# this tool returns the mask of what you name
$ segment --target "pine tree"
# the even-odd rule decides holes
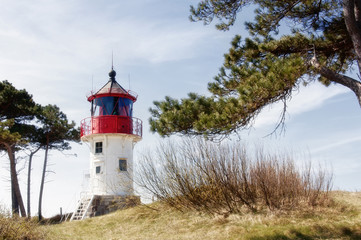
[[[9,82],[5,80],[0,82],[0,150],[6,151],[9,157],[10,163],[11,190],[12,202],[12,211],[15,215],[20,213],[25,218],[26,213],[17,176],[15,152],[20,148],[18,147],[26,142],[26,138],[23,136],[27,130],[27,122],[35,117],[36,107],[31,95],[24,90],[18,90]]]
[[[283,115],[286,110],[286,102],[291,96],[293,90],[298,88],[302,84],[308,84],[314,81],[319,81],[326,86],[333,84],[341,84],[354,92],[361,106],[361,81],[346,75],[353,67],[357,69],[357,74],[361,76],[361,1],[357,0],[210,0],[202,0],[196,7],[192,6],[190,20],[195,21],[202,21],[206,24],[210,24],[214,19],[218,19],[217,28],[224,31],[228,30],[235,22],[237,16],[247,5],[252,4],[256,7],[254,21],[245,24],[251,36],[242,40],[241,36],[235,36],[218,75],[207,86],[212,96],[208,97],[189,92],[188,98],[178,100],[167,96],[164,101],[156,101],[150,110],[152,117],[150,118],[151,130],[165,136],[175,133],[194,135],[223,136],[243,128],[249,127],[253,120],[264,107],[272,103],[283,101],[285,105]],[[280,26],[287,26],[290,34],[279,36]]]

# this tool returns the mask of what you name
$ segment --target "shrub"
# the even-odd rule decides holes
[[[246,148],[236,144],[226,143],[218,144],[198,139],[194,140],[188,139],[180,143],[171,143],[161,144],[155,152],[143,155],[139,170],[139,184],[158,199],[177,209],[188,208],[211,213],[225,214],[242,212],[245,208],[254,212],[266,208],[273,210],[287,210],[300,208],[306,206],[317,206],[325,204],[328,199],[328,193],[331,189],[332,175],[320,167],[316,172],[309,162],[303,169],[296,165],[290,154],[269,154],[260,148],[252,155],[247,152]]]

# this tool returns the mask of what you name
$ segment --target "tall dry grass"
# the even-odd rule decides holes
[[[36,220],[30,220],[26,218],[21,218],[17,216],[12,217],[9,211],[8,211],[0,207],[0,239],[9,240],[39,240],[46,239],[46,233],[44,229],[41,229]]]
[[[272,210],[293,210],[305,207],[311,207],[323,205],[328,202],[332,181],[332,174],[321,167],[314,168],[310,162],[301,167],[297,165],[290,154],[274,154],[268,153],[260,147],[252,154],[245,148],[237,144],[228,143],[218,144],[198,139],[188,139],[180,143],[169,143],[161,144],[155,152],[143,155],[139,170],[137,183],[158,199],[173,207],[180,209],[188,208],[210,213],[223,214],[239,213],[245,210],[255,212],[266,209]]]

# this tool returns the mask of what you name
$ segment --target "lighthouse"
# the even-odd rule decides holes
[[[133,105],[137,98],[137,94],[129,90],[125,90],[116,80],[116,73],[113,67],[109,73],[109,79],[104,86],[87,98],[91,106],[90,111],[91,116],[81,121],[81,141],[87,143],[90,149],[89,174],[87,174],[87,181],[89,185],[86,193],[83,193],[77,207],[72,216],[71,220],[79,220],[91,216],[100,215],[104,214],[129,203],[129,199],[138,200],[140,199],[134,196],[133,181],[133,149],[136,143],[142,139],[142,122],[140,119],[133,117]]]

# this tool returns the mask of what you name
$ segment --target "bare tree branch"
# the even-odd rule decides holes
[[[315,55],[311,60],[310,63],[313,67],[317,69],[320,75],[328,79],[333,82],[340,84],[352,90],[355,94],[357,98],[360,105],[361,107],[361,83],[357,80],[352,78],[335,72],[330,69],[323,66],[319,63]]]

